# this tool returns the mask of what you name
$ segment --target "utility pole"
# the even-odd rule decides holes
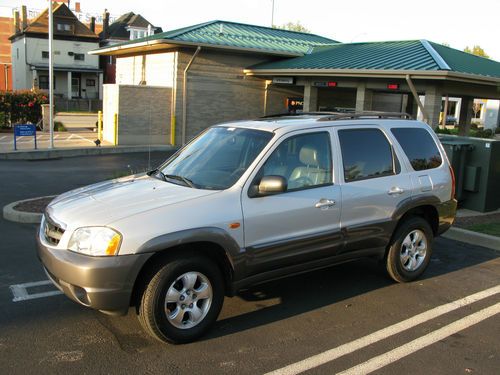
[[[272,1],[272,12],[271,23],[271,27],[274,27],[274,0],[270,0]]]
[[[54,101],[53,92],[54,88],[53,65],[53,7],[52,0],[49,0],[49,7],[48,11],[49,15],[49,114],[50,136],[50,141],[49,148],[52,149],[54,148],[54,115],[53,111],[54,107]]]

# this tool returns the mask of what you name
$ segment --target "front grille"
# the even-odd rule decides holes
[[[45,217],[43,231],[44,231],[44,235],[47,242],[53,245],[58,245],[63,234],[64,234],[65,230],[55,223],[46,215]]]

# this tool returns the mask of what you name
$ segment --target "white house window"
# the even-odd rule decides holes
[[[47,51],[42,51],[42,58],[44,59],[48,59],[49,57],[49,52]]]
[[[132,40],[145,37],[146,35],[146,31],[144,30],[130,29],[130,39]]]
[[[80,61],[84,61],[85,59],[85,55],[83,54],[75,53],[74,56],[74,60]]]

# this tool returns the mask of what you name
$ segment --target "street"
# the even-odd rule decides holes
[[[221,315],[210,333],[195,343],[175,346],[163,344],[150,338],[140,326],[132,307],[126,317],[111,317],[78,305],[59,293],[49,284],[35,253],[35,225],[10,222],[0,218],[0,372],[8,374],[124,373],[177,374],[193,373],[214,374],[261,374],[282,369],[282,373],[332,374],[344,371],[354,374],[370,372],[377,374],[496,374],[500,365],[500,314],[500,252],[441,238],[435,240],[431,264],[421,280],[406,284],[394,284],[375,261],[366,259],[259,285],[225,300]],[[47,161],[0,161],[0,206],[22,199],[56,194],[101,180],[152,169],[168,157],[167,153],[157,152],[70,158]]]

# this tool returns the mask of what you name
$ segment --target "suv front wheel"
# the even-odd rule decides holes
[[[398,282],[408,282],[416,279],[423,274],[429,263],[432,252],[432,246],[433,234],[429,224],[423,217],[410,217],[402,222],[396,231],[386,257],[386,268],[391,278]]]
[[[209,259],[195,255],[187,257],[177,257],[169,261],[164,265],[153,275],[142,296],[139,309],[139,320],[146,331],[159,340],[174,343],[185,343],[193,341],[205,333],[216,320],[222,306],[224,297],[224,283],[218,266]]]

